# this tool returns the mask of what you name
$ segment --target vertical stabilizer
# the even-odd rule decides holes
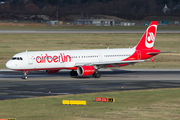
[[[158,21],[152,21],[151,23],[144,34],[139,42],[135,48],[138,50],[143,49],[153,49],[155,38],[156,37],[156,33],[157,29]]]

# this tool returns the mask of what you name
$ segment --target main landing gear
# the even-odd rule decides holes
[[[25,71],[23,72],[24,74],[22,78],[23,79],[27,79],[28,78],[27,75],[28,71]]]
[[[100,78],[101,76],[101,75],[98,71],[98,69],[95,69],[95,73],[93,75],[94,78]]]
[[[72,70],[70,73],[70,76],[74,77],[78,75],[77,71]]]

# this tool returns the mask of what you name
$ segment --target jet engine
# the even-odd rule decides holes
[[[93,66],[79,66],[77,69],[77,71],[78,75],[83,76],[87,76],[91,75],[95,73],[95,70]]]

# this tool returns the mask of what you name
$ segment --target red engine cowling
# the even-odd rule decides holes
[[[77,69],[77,71],[78,75],[82,76],[86,76],[91,75],[95,73],[95,70],[93,66],[79,66]]]
[[[57,73],[59,70],[47,70],[46,72],[49,74]]]

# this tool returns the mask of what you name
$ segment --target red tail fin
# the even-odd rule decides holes
[[[137,50],[144,49],[153,49],[155,39],[156,33],[158,22],[159,21],[152,21],[151,23],[144,34],[136,47]]]

